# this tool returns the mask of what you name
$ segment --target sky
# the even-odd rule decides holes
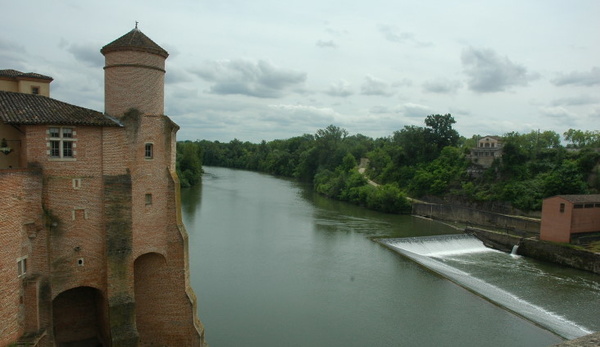
[[[423,126],[426,115],[451,113],[456,122],[453,127],[463,136],[484,135],[502,135],[508,132],[554,131],[561,134],[569,129],[600,130],[600,3],[596,0],[491,0],[481,1],[329,0],[277,1],[273,0],[93,1],[0,0],[0,67],[52,76],[51,98],[104,112],[104,58],[99,51],[103,46],[132,30],[139,21],[138,29],[170,53],[166,63],[165,114],[179,124],[178,140],[205,140],[227,142],[236,139],[255,143],[311,134],[332,124],[348,131],[350,135],[360,134],[375,138],[390,136],[407,126]]]

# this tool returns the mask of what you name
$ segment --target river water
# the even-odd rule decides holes
[[[199,299],[199,316],[205,326],[207,339],[211,347],[261,346],[362,346],[549,346],[563,340],[560,336],[600,330],[600,281],[597,276],[547,264],[537,264],[526,259],[503,254],[494,254],[487,272],[488,252],[470,252],[464,255],[417,255],[429,259],[423,263],[370,240],[374,236],[395,239],[429,236],[443,240],[459,231],[442,224],[413,217],[381,214],[318,196],[307,185],[258,173],[205,166],[202,186],[182,190],[182,213],[189,237],[191,283]],[[478,282],[490,283],[492,289],[516,298],[545,296],[531,305],[552,316],[561,318],[572,330],[553,329],[512,308],[506,310],[498,300],[485,299],[487,288],[472,288],[435,268],[440,264]],[[538,274],[536,283],[526,286],[514,284],[527,278],[527,271]],[[520,272],[503,272],[502,268],[525,268]],[[427,266],[428,261],[435,262],[436,266]]]

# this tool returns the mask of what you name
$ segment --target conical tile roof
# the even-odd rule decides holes
[[[168,58],[168,52],[158,45],[139,30],[137,27],[126,34],[106,45],[101,49],[101,53],[104,55],[111,52],[120,51],[132,51],[130,50],[146,52],[159,55],[165,58]]]

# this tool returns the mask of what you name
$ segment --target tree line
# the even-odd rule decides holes
[[[452,127],[456,122],[450,114],[426,116],[423,126],[407,126],[386,137],[374,139],[360,134],[350,135],[345,129],[331,125],[314,133],[283,140],[263,141],[257,144],[235,139],[227,143],[216,141],[185,141],[177,143],[177,169],[183,187],[199,184],[203,165],[244,169],[293,178],[312,183],[316,191],[329,197],[361,205],[371,209],[394,213],[410,213],[410,205],[406,197],[426,199],[443,199],[470,204],[481,204],[493,202],[503,202],[523,211],[540,210],[543,199],[552,195],[598,193],[600,189],[600,174],[598,170],[600,159],[600,131],[585,131],[570,129],[563,134],[567,145],[563,147],[560,134],[552,131],[534,131],[522,134],[515,132],[504,134],[502,138],[503,148],[502,160],[496,160],[490,168],[484,169],[469,161],[470,150],[477,145],[478,135],[468,138],[463,137]],[[359,172],[358,165],[362,158],[369,159],[363,174]],[[367,179],[377,182],[377,186],[368,183]]]

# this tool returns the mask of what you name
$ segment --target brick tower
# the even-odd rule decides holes
[[[101,52],[105,57],[105,113],[120,120],[126,131],[107,131],[104,143],[104,206],[108,247],[107,258],[109,310],[125,320],[111,321],[113,345],[123,346],[136,339],[136,330],[141,345],[167,345],[190,346],[203,344],[203,330],[196,316],[196,300],[189,283],[187,234],[181,220],[179,200],[179,185],[175,166],[177,125],[164,115],[164,86],[165,64],[168,53],[140,31],[136,28],[102,48]],[[123,331],[128,324],[130,332]]]

